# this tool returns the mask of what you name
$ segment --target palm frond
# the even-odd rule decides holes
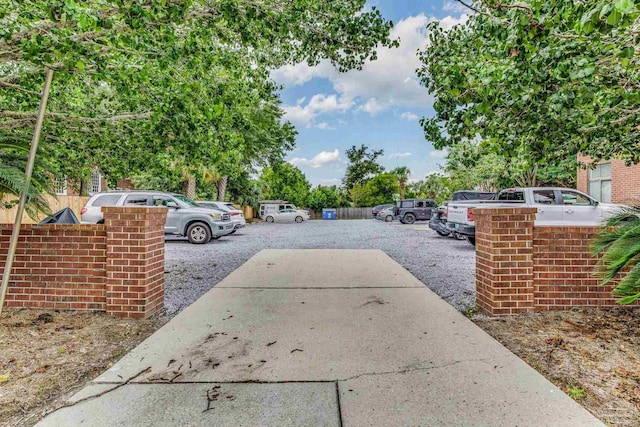
[[[618,277],[626,269],[630,269],[620,281],[614,290],[614,294],[623,297],[617,301],[622,304],[626,304],[636,301],[640,296],[640,205],[634,205],[623,209],[608,220],[605,228],[597,235],[592,244],[591,249],[593,254],[600,257],[596,265],[595,276],[602,279],[602,285],[606,285]]]

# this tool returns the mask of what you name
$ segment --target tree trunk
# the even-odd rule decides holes
[[[183,194],[193,200],[195,199],[196,195],[196,180],[195,176],[187,176],[183,182],[183,189],[182,187]]]
[[[89,196],[89,180],[85,179],[82,179],[80,182],[79,195],[82,196]]]
[[[228,181],[228,176],[224,176],[217,182],[216,186],[218,191],[218,197],[217,201],[223,202],[226,194],[226,192]]]
[[[404,200],[405,198],[405,184],[402,182],[400,182],[400,188],[401,196],[401,200]]]

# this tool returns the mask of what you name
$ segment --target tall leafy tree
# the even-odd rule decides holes
[[[328,1],[324,2],[276,0],[257,2],[250,0],[150,0],[142,2],[124,2],[115,0],[61,1],[43,2],[7,0],[0,5],[0,139],[23,141],[33,125],[45,64],[55,70],[54,90],[44,130],[43,153],[51,154],[54,171],[86,173],[97,163],[111,179],[138,171],[144,166],[162,164],[180,170],[189,186],[197,172],[191,169],[193,163],[219,167],[222,177],[232,177],[249,163],[262,161],[274,147],[268,143],[263,150],[255,143],[272,130],[274,126],[262,126],[262,120],[270,121],[277,115],[272,88],[265,84],[269,68],[304,61],[314,65],[326,57],[340,70],[359,68],[365,61],[376,58],[376,47],[398,45],[388,37],[392,23],[384,20],[377,10],[362,11],[366,0]],[[280,143],[276,154],[291,143],[291,131],[285,124],[273,139]],[[233,93],[237,98],[237,104],[224,103]]]
[[[310,189],[310,185],[304,174],[296,167],[286,162],[282,162],[271,167],[264,168],[261,173],[260,180],[263,184],[263,195],[266,199],[277,200],[285,200],[298,206],[304,206],[308,198]]]
[[[377,163],[377,159],[384,154],[384,150],[373,150],[369,151],[369,147],[363,144],[359,147],[353,146],[345,151],[349,162],[343,182],[345,187],[349,192],[355,185],[362,185],[375,175],[384,172],[384,167]]]
[[[407,181],[412,173],[409,168],[405,166],[401,166],[392,170],[391,173],[395,175],[398,179],[400,191],[400,195],[401,199],[405,199],[405,189]]]
[[[554,167],[581,152],[590,156],[595,160],[619,157],[631,162],[640,161],[640,152],[637,148],[640,141],[640,65],[634,60],[638,55],[637,31],[640,14],[633,1],[615,1],[589,0],[577,2],[569,0],[549,1],[486,1],[474,3],[475,12],[465,24],[446,31],[436,23],[430,24],[430,44],[419,54],[423,65],[419,72],[423,83],[434,96],[435,117],[422,120],[426,136],[438,148],[480,139],[482,145],[506,158],[522,155]]]

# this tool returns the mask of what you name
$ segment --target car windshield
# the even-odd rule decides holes
[[[199,207],[199,206],[196,202],[185,196],[181,195],[173,195],[173,197],[180,201],[188,206],[193,207]]]

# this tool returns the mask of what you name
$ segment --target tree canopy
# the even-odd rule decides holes
[[[430,24],[430,44],[419,54],[423,65],[419,72],[423,83],[434,96],[435,117],[422,120],[426,136],[439,149],[473,141],[503,158],[518,157],[555,167],[582,152],[596,160],[618,157],[630,162],[640,161],[640,121],[640,64],[634,58],[638,58],[639,10],[631,0],[608,1],[534,0],[500,2],[487,0],[472,5],[475,11],[466,23],[447,31],[435,23]]]
[[[353,146],[345,151],[349,160],[349,164],[346,170],[345,176],[343,180],[343,184],[348,191],[357,185],[362,185],[376,174],[380,174],[384,171],[384,167],[377,163],[377,159],[384,154],[384,150],[373,150],[369,151],[369,147],[363,144],[359,147]]]
[[[397,41],[388,39],[391,25],[375,8],[364,11],[365,0],[297,1],[279,0],[149,0],[130,2],[118,0],[60,1],[47,2],[8,0],[0,3],[0,141],[25,144],[31,134],[46,66],[56,70],[43,136],[41,155],[50,163],[39,171],[82,178],[96,165],[113,181],[122,176],[138,173],[177,174],[192,182],[203,168],[216,168],[220,177],[232,178],[248,168],[281,161],[284,152],[294,146],[295,131],[291,125],[283,121],[275,86],[268,76],[273,67],[305,61],[312,65],[328,58],[340,71],[361,67],[365,61],[376,58],[376,46],[397,46]],[[20,155],[9,147],[1,155]]]
[[[277,200],[285,200],[298,206],[305,206],[309,195],[310,185],[304,174],[296,167],[286,162],[282,162],[271,167],[266,167],[261,171],[260,181],[264,184],[263,195],[266,199]]]

